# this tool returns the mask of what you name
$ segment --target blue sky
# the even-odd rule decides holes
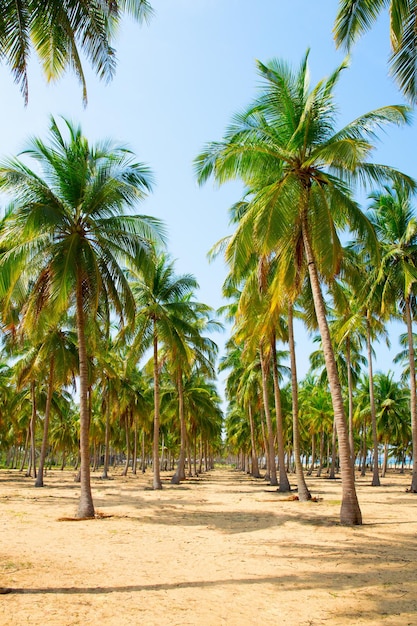
[[[0,155],[14,155],[24,148],[27,137],[33,135],[46,136],[50,114],[63,116],[80,123],[86,136],[92,141],[108,137],[129,146],[140,160],[148,164],[155,174],[155,191],[139,208],[139,212],[157,216],[165,222],[169,236],[169,250],[176,262],[177,273],[192,272],[200,283],[199,299],[215,308],[221,305],[221,286],[226,272],[220,259],[209,265],[206,254],[212,245],[229,232],[228,209],[241,195],[241,185],[232,183],[218,189],[210,182],[200,189],[193,174],[192,162],[206,142],[220,139],[232,115],[247,105],[255,95],[258,82],[255,67],[255,58],[264,62],[278,56],[297,66],[309,47],[312,83],[333,72],[346,55],[334,47],[332,32],[337,3],[333,0],[220,0],[151,0],[156,14],[150,24],[141,26],[128,20],[123,21],[116,43],[118,67],[115,79],[109,84],[102,83],[87,69],[89,106],[82,108],[81,88],[70,73],[55,85],[46,85],[34,59],[30,67],[29,105],[25,108],[19,91],[6,67],[0,68],[0,85],[2,97],[2,115],[0,121]],[[341,125],[369,110],[388,104],[403,103],[403,99],[387,71],[389,48],[388,18],[383,16],[372,31],[356,45],[351,55],[349,68],[344,73],[336,90]],[[415,126],[404,129],[388,129],[375,154],[376,161],[394,166],[417,178],[415,158]],[[299,375],[303,376],[308,368],[308,344],[304,331],[298,330]],[[386,371],[392,367],[390,353],[379,348],[376,368]],[[226,337],[215,337],[221,347]]]

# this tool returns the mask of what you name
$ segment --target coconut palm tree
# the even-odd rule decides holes
[[[20,86],[26,105],[28,101],[28,64],[31,53],[35,52],[41,63],[45,77],[49,81],[59,79],[68,68],[73,70],[82,86],[84,103],[87,102],[86,80],[82,62],[82,54],[86,57],[99,77],[107,81],[113,77],[116,65],[115,51],[112,46],[112,40],[121,16],[126,13],[138,21],[148,20],[153,12],[148,0],[41,0],[19,0],[19,2],[0,2],[0,60],[9,66],[15,81]]]
[[[197,370],[186,380],[184,387],[184,396],[185,410],[189,427],[189,440],[194,443],[194,453],[195,473],[200,473],[202,469],[202,460],[204,456],[206,470],[213,468],[213,453],[220,451],[222,446],[221,437],[223,422],[223,413],[220,406],[221,401],[214,381],[207,378],[208,377]],[[198,440],[200,447],[200,466],[197,470],[196,463]],[[189,459],[192,457],[190,449]]]
[[[381,261],[377,274],[377,281],[382,287],[382,305],[385,310],[402,317],[406,325],[408,342],[411,423],[413,444],[413,470],[410,491],[416,493],[417,487],[417,421],[416,373],[413,334],[413,311],[415,307],[417,292],[417,219],[413,210],[410,191],[401,187],[397,184],[392,187],[386,185],[383,190],[371,194],[370,217],[375,226],[381,245]]]
[[[306,379],[302,387],[300,397],[305,424],[308,423],[309,429],[313,436],[318,435],[320,444],[319,447],[319,467],[317,471],[317,476],[320,476],[324,465],[325,443],[331,434],[333,425],[333,418],[331,400],[328,388],[317,379],[310,375]]]
[[[332,288],[332,293],[334,305],[334,319],[331,323],[331,331],[338,348],[339,362],[339,372],[344,371],[347,385],[349,438],[352,459],[355,460],[354,434],[353,421],[354,407],[353,403],[354,389],[360,375],[361,367],[366,361],[361,352],[365,337],[365,330],[363,324],[363,317],[356,315],[358,294],[358,288],[348,284],[346,280],[335,282]],[[352,274],[348,272],[348,278],[352,280]],[[355,275],[357,275],[355,264]]]
[[[389,60],[390,73],[394,76],[401,90],[410,102],[415,103],[417,96],[417,40],[415,34],[416,30],[415,25],[417,17],[417,4],[412,0],[339,0],[339,6],[334,28],[334,34],[337,46],[343,46],[349,49],[364,32],[370,29],[381,12],[388,9],[390,16],[390,30],[391,54]]]
[[[190,275],[177,276],[174,272],[174,263],[164,254],[158,255],[155,250],[151,262],[144,266],[141,271],[136,271],[132,268],[129,272],[132,289],[138,309],[137,328],[137,333],[133,343],[133,351],[137,353],[137,346],[152,344],[153,350],[154,403],[153,489],[161,489],[159,446],[160,422],[160,375],[161,365],[159,352],[161,344],[172,347],[175,343],[178,350],[183,353],[185,361],[188,354],[186,343],[182,341],[184,334],[190,333],[190,326],[188,322],[190,314],[190,306],[187,297],[199,286],[194,276]]]
[[[99,313],[105,318],[112,310],[122,321],[134,319],[135,302],[123,270],[123,263],[147,259],[151,239],[160,238],[160,225],[157,220],[139,215],[124,215],[125,209],[131,208],[150,191],[151,179],[148,167],[134,161],[129,151],[108,141],[90,145],[79,127],[65,121],[68,138],[61,131],[55,119],[51,118],[49,144],[38,138],[33,138],[24,154],[35,162],[36,171],[19,159],[10,159],[0,165],[0,189],[14,195],[14,202],[3,225],[0,242],[3,251],[0,257],[1,280],[0,294],[5,304],[22,288],[27,291],[27,302],[24,313],[27,322],[41,323],[44,310],[49,319],[53,312],[57,317],[71,308],[75,311],[79,364],[81,488],[77,517],[93,517],[94,511],[90,482],[89,453],[88,369],[86,324]]]
[[[339,269],[343,252],[336,229],[350,228],[372,238],[372,229],[351,196],[352,185],[358,181],[383,180],[389,171],[398,181],[411,180],[390,168],[367,161],[374,146],[375,128],[390,123],[401,124],[409,120],[408,108],[399,106],[388,106],[365,114],[335,133],[335,108],[333,92],[341,71],[346,67],[344,63],[327,79],[310,88],[308,77],[308,52],[302,62],[299,71],[295,72],[282,61],[274,60],[267,65],[257,62],[263,85],[260,95],[246,110],[235,116],[222,141],[210,143],[194,162],[199,183],[203,183],[212,175],[219,184],[238,177],[246,184],[250,195],[250,208],[239,226],[247,230],[241,238],[245,247],[256,238],[257,249],[267,254],[274,249],[281,258],[290,256],[296,269],[302,261],[307,264],[313,300],[323,345],[338,434],[343,488],[341,522],[345,524],[361,524],[361,515],[354,484],[353,468],[345,420],[343,401],[320,282],[324,279],[331,281]]]
[[[387,469],[389,448],[401,444],[407,434],[409,434],[410,429],[406,419],[410,401],[409,394],[409,390],[405,386],[398,382],[393,380],[393,372],[386,373],[378,372],[375,376],[375,387],[377,402],[377,422],[378,436],[384,445],[384,456],[381,475],[384,477]]]

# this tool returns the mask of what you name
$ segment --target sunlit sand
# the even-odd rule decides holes
[[[123,477],[116,473],[106,482],[93,473],[93,493],[98,519],[73,522],[80,487],[73,480],[73,472],[49,472],[43,489],[34,489],[32,482],[17,471],[0,471],[1,526],[0,543],[0,586],[3,592],[0,607],[1,626],[37,625],[64,626],[81,624],[122,625],[216,625],[239,626],[250,624],[308,626],[351,624],[368,626],[417,624],[417,495],[406,493],[410,476],[391,473],[383,480],[381,488],[370,487],[371,475],[357,480],[358,493],[364,520],[363,527],[342,527],[338,524],[341,492],[340,480],[309,478],[308,483],[316,502],[301,503],[279,493],[262,480],[255,480],[233,469],[218,469],[177,486],[169,485],[169,474],[163,474],[163,491],[151,491],[151,474]]]

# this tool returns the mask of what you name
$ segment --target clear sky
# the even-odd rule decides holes
[[[213,244],[229,232],[228,209],[241,195],[241,186],[232,182],[219,189],[210,182],[200,189],[193,176],[192,162],[206,142],[220,139],[232,115],[247,105],[256,94],[258,79],[255,68],[255,58],[265,62],[274,57],[282,58],[297,67],[306,49],[310,48],[310,69],[313,83],[332,72],[344,58],[345,53],[336,49],[331,35],[338,3],[333,0],[152,0],[155,15],[150,24],[140,26],[128,20],[123,21],[116,43],[118,67],[115,80],[105,85],[88,70],[88,106],[83,109],[81,88],[70,73],[55,85],[46,85],[35,60],[30,67],[29,103],[26,109],[19,91],[6,67],[0,67],[1,110],[0,129],[0,155],[14,155],[24,148],[26,139],[31,135],[46,137],[49,115],[63,116],[80,123],[89,140],[109,138],[129,146],[140,160],[148,164],[155,174],[155,192],[138,208],[141,213],[155,215],[165,222],[169,235],[169,251],[176,261],[177,273],[192,272],[200,283],[199,300],[216,308],[222,304],[221,291],[225,270],[220,260],[208,264],[207,253]],[[389,48],[388,19],[386,15],[355,47],[350,57],[350,68],[345,71],[336,90],[341,125],[370,110],[384,105],[403,103],[403,99],[387,71]],[[416,178],[415,126],[404,129],[389,129],[381,139],[374,161],[397,167]],[[309,350],[305,335],[300,328],[297,343],[300,377],[307,371]],[[386,371],[392,367],[391,358],[386,351],[380,349],[376,368]],[[214,337],[222,348],[225,336]]]

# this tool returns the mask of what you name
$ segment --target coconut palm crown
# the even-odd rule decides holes
[[[338,46],[344,46],[348,48],[366,31],[370,29],[382,11],[388,9],[390,17],[390,31],[391,53],[389,60],[390,73],[394,76],[402,92],[410,102],[415,103],[417,99],[417,43],[416,32],[417,2],[413,0],[339,0],[339,6],[334,28],[335,41]]]
[[[115,31],[122,14],[127,13],[140,22],[149,19],[153,12],[148,0],[20,0],[0,2],[0,61],[10,67],[15,82],[19,84],[26,104],[28,100],[28,65],[31,52],[35,52],[41,63],[45,77],[49,81],[58,79],[69,68],[74,71],[82,86],[84,103],[87,102],[86,80],[83,65],[82,56],[84,55],[100,78],[110,80],[114,74],[116,63],[115,51],[111,45]]]

